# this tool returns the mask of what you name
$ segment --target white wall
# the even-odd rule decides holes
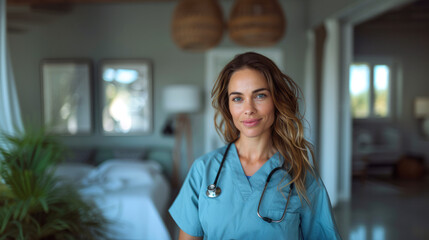
[[[173,146],[173,138],[162,136],[161,131],[167,116],[162,107],[162,90],[165,85],[179,83],[185,83],[199,85],[203,90],[205,71],[204,53],[194,53],[184,52],[174,45],[170,36],[170,23],[172,14],[177,1],[156,3],[98,4],[76,5],[70,14],[49,17],[53,20],[44,23],[28,25],[28,32],[9,34],[8,39],[11,51],[18,92],[24,120],[34,125],[41,125],[41,91],[39,71],[39,64],[42,59],[49,58],[69,58],[84,57],[91,58],[95,63],[104,58],[147,58],[153,61],[154,101],[154,129],[152,134],[146,136],[126,137],[104,137],[98,134],[87,137],[73,137],[61,138],[67,145],[80,146],[128,146],[132,147],[160,145]],[[280,47],[284,51],[285,69],[289,75],[302,85],[307,10],[305,1],[297,0],[281,1],[288,20],[288,28],[285,36],[275,47]],[[203,124],[204,118],[202,112],[193,116],[194,150],[195,157],[204,153],[204,137]],[[222,1],[225,19],[229,16],[232,1]],[[219,47],[235,47],[225,33],[224,38]],[[209,96],[205,96],[205,100],[209,102]]]
[[[308,13],[309,27],[313,27],[323,23],[324,20],[334,15],[344,11],[348,8],[354,7],[357,3],[367,1],[365,0],[308,0],[309,5],[308,8]]]

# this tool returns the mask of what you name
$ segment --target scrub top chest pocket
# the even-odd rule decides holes
[[[270,218],[274,220],[280,219],[283,217],[282,221],[277,223],[274,222],[270,224],[280,228],[284,231],[288,233],[284,236],[289,236],[289,234],[294,233],[291,235],[295,236],[299,233],[300,219],[299,209],[300,207],[300,202],[298,197],[296,193],[293,188],[291,193],[290,198],[288,198],[290,190],[288,185],[278,190],[277,184],[273,184],[273,186],[269,190],[267,186],[267,189],[262,200],[260,208],[260,213],[262,216]],[[286,212],[284,214],[284,211],[287,204]]]

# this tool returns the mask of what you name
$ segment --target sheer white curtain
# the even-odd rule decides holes
[[[339,161],[340,145],[340,111],[341,107],[340,102],[340,30],[338,21],[335,19],[327,19],[324,24],[326,29],[326,37],[324,45],[322,68],[321,110],[320,123],[320,174],[329,194],[332,205],[335,206],[338,200]]]
[[[23,128],[19,105],[12,68],[10,57],[7,50],[6,9],[6,0],[0,0],[0,132],[9,134],[13,134],[15,130],[22,130]]]
[[[314,144],[316,143],[317,133],[317,98],[316,75],[316,61],[315,57],[316,51],[315,34],[313,30],[309,30],[307,33],[307,46],[305,58],[304,88],[305,105],[305,117],[309,125],[306,129],[305,134],[306,139],[308,139]]]

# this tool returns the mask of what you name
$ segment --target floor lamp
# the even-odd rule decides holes
[[[175,188],[179,187],[183,179],[180,170],[185,166],[187,171],[193,162],[192,136],[191,125],[189,114],[197,112],[200,109],[201,103],[200,91],[198,87],[193,85],[170,85],[165,88],[163,93],[164,97],[164,107],[167,113],[175,115],[176,122],[174,131],[175,139],[175,144],[173,152],[173,160],[172,183],[173,187]],[[185,164],[184,164],[181,157],[182,143],[184,137],[186,142],[187,160]]]

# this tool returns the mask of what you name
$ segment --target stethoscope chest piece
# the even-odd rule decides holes
[[[218,197],[221,193],[221,189],[214,184],[210,184],[207,188],[206,195],[210,198],[214,198]]]

